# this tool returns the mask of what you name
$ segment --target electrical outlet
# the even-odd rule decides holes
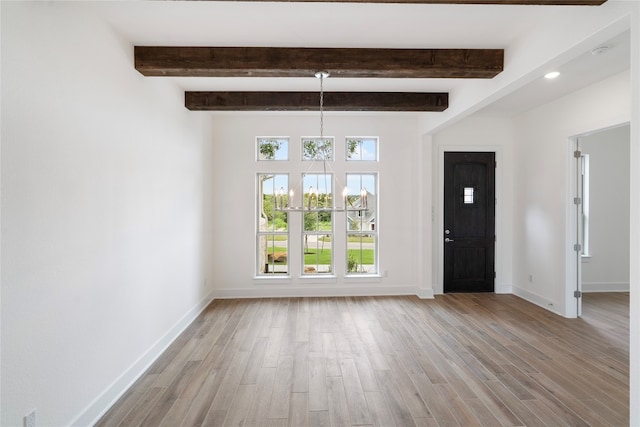
[[[24,417],[24,427],[36,427],[36,409],[33,409],[29,414]]]

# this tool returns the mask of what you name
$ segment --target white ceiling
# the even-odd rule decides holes
[[[515,115],[544,104],[601,80],[629,69],[630,65],[630,32],[628,31],[602,43],[595,44],[591,49],[574,59],[566,63],[548,70],[560,72],[560,76],[552,80],[545,79],[542,74],[530,83],[512,92],[484,109],[484,112]],[[592,53],[597,47],[607,47],[606,52]]]
[[[623,30],[612,32],[609,53],[596,56],[589,53],[601,41],[590,43],[566,42],[573,52],[562,58],[554,56],[558,43],[550,36],[567,26],[577,25],[575,33],[588,34],[587,24],[602,21],[601,16],[619,16],[619,8],[625,8],[624,0],[610,0],[602,6],[535,6],[324,3],[207,1],[107,2],[98,5],[99,11],[122,38],[133,45],[200,46],[361,47],[402,48],[505,48],[505,71],[492,84],[476,79],[363,79],[329,78],[325,83],[326,91],[450,91],[450,117],[481,107],[490,99],[501,100],[487,110],[494,112],[515,112],[527,109],[629,68],[629,32],[617,37]],[[171,80],[183,90],[244,90],[317,91],[318,83],[314,75],[307,78],[183,78],[149,77]],[[542,81],[532,73],[541,73],[541,58],[550,63],[555,62],[562,74],[553,82]],[[527,55],[531,56],[534,65],[523,66]]]

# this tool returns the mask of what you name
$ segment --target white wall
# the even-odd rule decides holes
[[[433,218],[433,282],[434,293],[443,293],[443,205],[443,152],[448,151],[496,151],[497,166],[496,171],[496,274],[495,289],[497,293],[509,293],[512,289],[512,246],[513,180],[513,149],[514,133],[512,121],[508,118],[489,115],[476,114],[434,135],[433,140],[433,171],[431,179],[433,184],[433,210],[435,214]]]
[[[569,244],[566,230],[569,226],[569,202],[571,195],[568,170],[571,154],[569,137],[627,122],[630,118],[630,101],[629,72],[625,72],[523,114],[515,119],[514,167],[516,171],[514,183],[514,223],[513,227],[514,251],[514,293],[560,314],[567,314],[573,301],[565,285],[567,274],[565,266],[571,254],[567,252]]]
[[[631,18],[631,84],[630,89],[631,95],[630,172],[630,191],[631,195],[630,210],[630,322],[630,425],[636,426],[640,424],[640,405],[636,405],[640,398],[640,246],[640,3],[635,2]]]
[[[120,39],[94,11],[94,4],[83,2],[2,2],[2,321],[2,426],[22,426],[22,417],[36,407],[38,426],[89,425],[203,307],[211,290],[206,286],[210,207],[205,200],[210,164],[210,122],[184,109],[182,92],[164,81],[144,78],[133,69],[133,47]]]
[[[589,156],[589,238],[590,256],[582,259],[582,291],[629,291],[629,268],[630,220],[629,216],[630,204],[630,168],[629,162],[630,126],[626,125],[588,135],[579,138],[580,151]]]
[[[214,233],[218,242],[213,255],[214,280],[216,284],[216,295],[220,297],[297,295],[416,294],[421,284],[422,260],[420,256],[424,241],[418,231],[424,221],[419,216],[420,194],[417,170],[419,165],[419,140],[415,115],[352,114],[348,115],[326,114],[324,122],[325,135],[335,137],[337,157],[343,152],[345,136],[379,136],[379,190],[380,198],[378,223],[379,239],[379,262],[381,277],[364,279],[344,276],[340,267],[341,260],[336,259],[335,278],[302,278],[294,271],[291,278],[255,278],[255,192],[257,172],[291,172],[292,179],[304,170],[292,170],[290,162],[256,162],[256,136],[286,136],[290,138],[291,158],[300,158],[300,136],[313,136],[319,133],[319,114],[244,113],[240,114],[219,114],[214,116],[214,197],[217,206],[214,215]],[[290,214],[292,218],[290,223],[292,252],[299,246],[300,228],[296,214]],[[344,215],[336,214],[336,233],[344,232]],[[331,167],[342,178],[339,162],[335,162]],[[365,171],[369,170],[366,165],[351,165]],[[431,296],[429,285],[422,295]],[[336,239],[335,245],[345,244],[341,239]]]

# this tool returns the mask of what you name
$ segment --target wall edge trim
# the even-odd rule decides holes
[[[513,286],[513,294],[521,298],[538,306],[556,314],[561,316],[566,317],[559,309],[560,307],[560,303],[549,300],[534,293],[528,291],[517,286]]]
[[[290,286],[266,287],[256,287],[240,289],[234,288],[220,288],[216,290],[214,295],[216,299],[257,298],[287,298],[310,297],[336,297],[359,296],[398,296],[415,295],[419,296],[423,293],[415,286],[383,286],[359,287],[353,286],[339,287],[294,287]]]
[[[192,308],[180,319],[158,340],[146,351],[109,386],[90,403],[69,425],[72,426],[86,426],[95,425],[99,420],[149,368],[180,335],[204,310],[214,299],[213,291]]]

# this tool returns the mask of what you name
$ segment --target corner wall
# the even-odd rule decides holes
[[[211,226],[207,183],[210,179],[210,122],[183,109],[183,93],[170,83],[142,77],[133,67],[133,47],[120,39],[100,16],[97,4],[84,2],[2,2],[2,271],[1,321],[2,349],[2,426],[22,426],[23,416],[36,407],[38,426],[90,425],[201,310],[210,299],[211,283],[207,278]]]
[[[640,247],[640,3],[635,2],[631,16],[631,83],[630,87],[631,99],[631,128],[630,161],[631,189],[630,212],[630,338],[630,425],[636,426],[640,425],[640,406],[636,403],[640,401]]]
[[[514,225],[513,232],[514,246],[514,293],[530,301],[563,315],[569,315],[574,300],[566,286],[568,257],[576,256],[567,251],[570,243],[567,229],[570,223],[568,206],[572,195],[568,170],[571,155],[569,137],[624,123],[630,121],[630,72],[625,72],[515,117],[514,167],[516,171],[514,186]]]

